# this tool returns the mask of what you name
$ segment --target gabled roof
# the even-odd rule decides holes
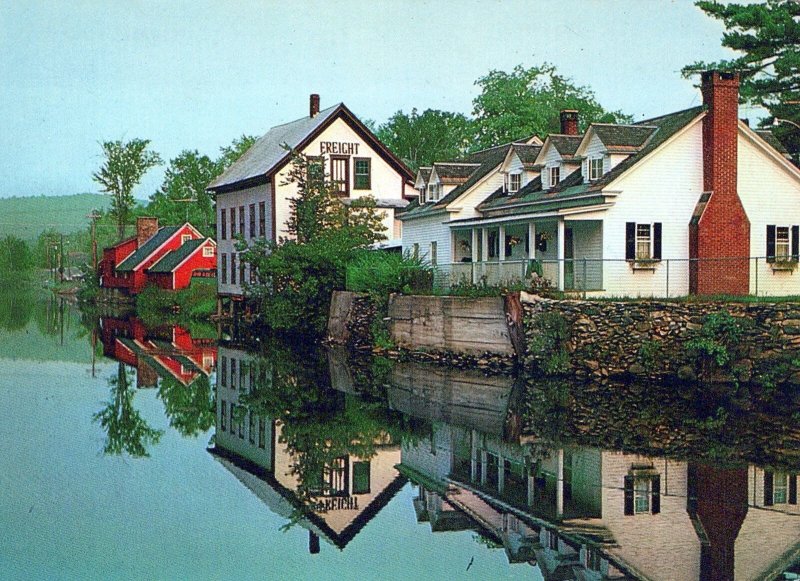
[[[789,153],[785,146],[777,139],[772,131],[768,129],[758,129],[754,130],[757,135],[766,141],[766,142],[780,153],[784,155],[788,155]]]
[[[171,273],[182,261],[188,257],[209,240],[208,238],[200,238],[190,240],[184,243],[178,248],[167,253],[146,271],[156,273]]]
[[[567,176],[552,189],[542,190],[540,181],[535,180],[523,187],[516,195],[499,197],[488,203],[484,203],[480,209],[486,212],[503,210],[507,207],[516,204],[546,204],[549,209],[565,198],[572,200],[583,197],[586,203],[596,203],[603,189],[677,133],[698,118],[704,111],[703,105],[640,122],[636,125],[656,127],[655,129],[639,150],[617,165],[600,179],[585,184],[580,168]]]
[[[133,253],[129,256],[116,267],[116,271],[127,272],[132,271],[143,261],[161,246],[165,243],[177,232],[183,227],[181,226],[166,226],[160,228],[157,232]]]
[[[417,175],[415,182],[415,188],[420,188],[425,186],[429,180],[432,171],[432,167],[419,167]]]
[[[251,148],[210,184],[207,189],[222,192],[264,183],[273,174],[283,167],[291,158],[291,150],[298,150],[304,147],[335,120],[339,118],[345,119],[362,139],[369,142],[406,180],[411,180],[413,176],[410,170],[371,133],[342,102],[321,111],[314,117],[307,116],[285,124],[273,127],[263,136],[256,141]]]
[[[537,157],[542,148],[542,145],[521,144],[513,143],[513,149],[525,167],[534,165]]]
[[[549,135],[548,138],[555,149],[565,160],[569,160],[575,153],[584,135],[573,135],[555,134],[553,135]]]
[[[433,170],[443,184],[455,185],[463,183],[479,166],[479,163],[446,162],[435,162]]]
[[[642,146],[652,134],[656,131],[656,127],[652,125],[620,125],[595,123],[591,125],[590,129],[595,133],[600,140],[609,150],[620,149],[627,149],[636,150]]]

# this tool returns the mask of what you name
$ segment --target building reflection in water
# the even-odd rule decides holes
[[[347,417],[363,388],[342,352],[330,351],[324,379],[289,380],[273,368],[269,358],[256,357],[241,347],[220,346],[216,410],[217,432],[212,454],[273,511],[309,530],[309,551],[318,552],[320,537],[342,549],[409,479],[418,489],[413,505],[418,520],[437,532],[473,530],[505,550],[509,562],[537,565],[545,579],[605,579],[704,580],[776,578],[800,560],[800,513],[797,502],[797,471],[748,465],[720,467],[712,463],[650,456],[593,446],[556,443],[519,434],[518,402],[523,385],[509,377],[486,377],[479,373],[411,362],[386,364],[387,373],[380,380],[383,398],[378,405],[412,431],[396,430],[388,422],[384,428],[348,433],[352,446],[338,446],[332,424],[308,424],[306,431],[297,428],[292,415],[265,414],[263,410],[290,406],[283,402],[264,408],[251,405],[254,385],[268,392],[315,390],[305,384],[316,380],[327,384],[308,401],[310,408],[324,406],[326,417]],[[368,451],[358,449],[367,439]],[[326,456],[317,450],[331,448]]]

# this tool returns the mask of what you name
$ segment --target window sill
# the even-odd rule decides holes
[[[787,262],[773,262],[769,264],[773,272],[792,272],[798,268],[798,261],[789,261]]]
[[[639,271],[655,271],[659,264],[660,264],[660,260],[633,260],[629,262],[631,268],[634,272]]]

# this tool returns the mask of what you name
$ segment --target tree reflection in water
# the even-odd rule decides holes
[[[164,431],[151,428],[134,407],[133,402],[135,390],[131,389],[131,383],[129,374],[124,365],[119,362],[116,376],[109,377],[110,397],[105,408],[93,415],[94,421],[99,422],[107,434],[104,450],[105,455],[118,455],[127,454],[135,458],[149,457],[148,447],[158,443]]]
[[[215,406],[214,394],[208,376],[201,372],[194,381],[186,386],[172,376],[162,377],[159,383],[158,396],[163,401],[166,414],[170,422],[170,426],[186,437],[193,437],[210,429],[214,424],[215,416],[214,412]]]

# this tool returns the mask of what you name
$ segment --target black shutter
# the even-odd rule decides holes
[[[626,260],[635,260],[635,248],[636,224],[633,222],[626,222],[626,247],[625,252]]]
[[[634,478],[631,476],[624,476],[624,515],[634,515]]]
[[[767,246],[766,248],[767,262],[774,262],[775,258],[776,227],[775,225],[767,225]]]
[[[651,509],[652,514],[660,514],[660,475],[656,475],[652,477],[651,484],[651,491],[652,495],[651,502]]]
[[[766,471],[764,473],[764,506],[773,506],[773,487],[774,477],[772,472]]]
[[[656,260],[661,260],[662,256],[662,223],[653,223],[653,247],[652,258]]]
[[[797,475],[789,475],[789,498],[788,500],[789,504],[797,504]]]
[[[794,224],[791,228],[791,250],[792,260],[796,261],[800,259],[800,226]]]

